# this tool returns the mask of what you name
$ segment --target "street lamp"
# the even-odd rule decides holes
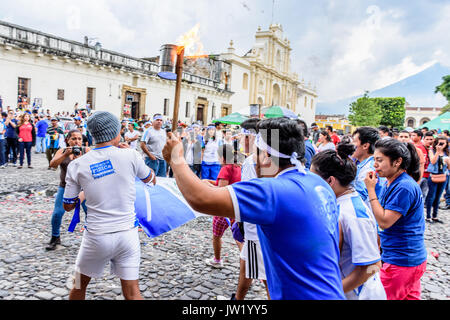
[[[102,47],[100,42],[96,42],[95,46],[94,47],[97,57],[99,53],[100,52]]]

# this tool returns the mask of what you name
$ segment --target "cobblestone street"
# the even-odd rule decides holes
[[[9,167],[1,171],[0,200],[0,299],[68,299],[68,294],[72,284],[71,277],[82,234],[80,224],[72,235],[66,231],[72,216],[72,212],[64,216],[61,232],[62,246],[55,251],[48,252],[44,249],[50,238],[50,222],[54,201],[53,197],[59,182],[59,171],[47,170],[47,161],[44,155],[33,154],[32,162],[35,169]],[[140,287],[144,299],[229,299],[236,289],[239,270],[239,253],[229,230],[225,233],[222,254],[225,259],[225,267],[221,270],[211,268],[204,263],[205,259],[212,257],[212,218],[201,217],[173,231],[153,239],[140,232],[142,253],[140,273]],[[426,243],[428,254],[427,272],[422,279],[422,298],[427,300],[450,299],[450,272],[449,211],[440,211],[440,216],[445,224],[426,224]],[[109,276],[109,268],[106,268],[102,279],[93,279],[88,289],[87,299],[123,299],[119,279]],[[265,289],[262,283],[255,281],[247,296],[248,299],[266,299]]]

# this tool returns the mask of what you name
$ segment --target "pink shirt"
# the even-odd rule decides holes
[[[19,138],[23,139],[23,142],[31,142],[33,141],[32,132],[32,127],[31,123],[27,123],[29,124],[23,124],[19,129]]]

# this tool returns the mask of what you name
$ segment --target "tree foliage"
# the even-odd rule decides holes
[[[441,115],[445,113],[450,111],[450,103],[447,104],[447,105],[442,108],[439,115]]]
[[[450,75],[448,75],[441,78],[443,79],[443,83],[440,85],[436,87],[435,92],[436,93],[440,92],[447,100],[450,104]]]
[[[363,97],[358,99],[350,105],[349,116],[349,120],[352,125],[357,127],[362,126],[367,126],[378,127],[380,123],[382,116],[381,108],[368,96],[368,92],[366,91]]]
[[[406,102],[404,97],[398,97],[394,98],[372,98],[377,105],[380,106],[382,114],[382,118],[379,125],[382,125],[393,128],[394,127],[402,127],[404,123],[406,110],[405,107],[405,102]]]
[[[406,112],[405,107],[405,98],[401,97],[391,98],[369,98],[367,90],[363,97],[350,104],[350,110],[349,119],[351,124],[355,126],[367,126],[378,127],[380,124],[388,127],[403,127]]]

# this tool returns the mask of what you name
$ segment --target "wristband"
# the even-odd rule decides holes
[[[151,184],[155,178],[156,175],[155,174],[152,170],[149,176],[151,175],[151,180],[145,183],[148,185],[152,185]],[[140,180],[143,181],[147,179],[145,179]]]
[[[147,183],[151,183],[154,179],[155,177],[155,174],[152,170],[151,173],[152,177],[151,180]]]
[[[375,200],[379,200],[376,198],[372,198],[374,199],[370,199],[369,202],[371,202]]]

